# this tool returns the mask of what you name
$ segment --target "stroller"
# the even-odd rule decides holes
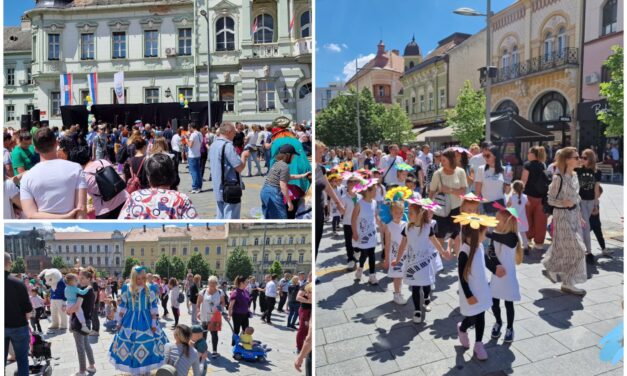
[[[232,331],[232,337],[235,344],[233,348],[233,358],[238,361],[242,360],[263,362],[267,361],[267,353],[266,349],[259,346],[254,346],[252,350],[247,350],[241,345],[239,335],[234,332],[234,328],[229,320],[225,319]]]
[[[49,341],[45,341],[42,334],[37,332],[31,332],[30,355],[33,361],[33,365],[29,365],[29,375],[49,376],[52,375],[53,368],[51,364],[51,344]],[[18,375],[17,369],[14,374]]]

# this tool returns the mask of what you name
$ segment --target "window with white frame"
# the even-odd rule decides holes
[[[60,34],[48,34],[48,60],[59,60],[60,52]]]
[[[431,111],[434,109],[433,104],[434,106],[433,99],[433,92],[429,92],[428,95],[428,110]]]
[[[112,58],[115,59],[124,59],[127,57],[126,38],[126,32],[113,32],[112,36],[113,40],[112,49],[113,47]]]
[[[442,109],[446,108],[446,99],[445,90],[444,88],[440,88],[439,91],[439,108]]]
[[[617,0],[608,0],[603,7],[602,22],[602,26],[601,35],[603,36],[617,31],[617,13],[618,15],[617,6]]]
[[[310,20],[310,11],[305,11],[300,17],[300,36],[301,38],[305,38],[310,37],[311,33]]]
[[[10,67],[6,69],[6,86],[14,86],[15,84],[15,69],[14,67]]]
[[[255,18],[253,26],[253,37],[254,43],[272,43],[274,39],[274,24],[273,17],[268,14],[260,14]]]
[[[304,263],[304,253],[299,253],[299,263],[302,263],[300,264]]]
[[[221,250],[222,250],[221,246],[217,246],[216,249],[216,255],[221,255]]]
[[[95,57],[95,39],[93,33],[87,33],[85,34],[81,34],[81,60],[93,60]]]
[[[184,99],[188,100],[188,102],[191,102],[193,98],[193,88],[187,87],[185,88],[179,88],[178,91],[178,95],[183,94]]]
[[[60,92],[56,91],[58,92],[51,92],[51,97],[50,95],[51,101],[51,115],[54,116],[60,116],[61,113],[60,110],[61,101]]]
[[[548,61],[552,59],[553,53],[553,45],[554,41],[553,40],[553,36],[551,32],[547,32],[544,39],[544,61]]]
[[[257,94],[258,110],[261,112],[272,111],[276,109],[275,104],[275,85],[274,81],[268,80],[257,80]]]
[[[504,49],[502,54],[501,63],[501,67],[504,72],[507,72],[509,68],[510,64],[510,58],[509,51],[506,49]]]
[[[557,53],[559,58],[561,58],[565,57],[567,46],[568,48],[568,37],[566,33],[565,27],[561,27],[559,30],[557,40]]]
[[[6,105],[5,110],[5,118],[6,122],[11,122],[15,120],[15,106],[11,104],[12,105]]]
[[[26,70],[27,84],[31,85],[33,83],[32,76],[32,66],[28,66]]]
[[[158,44],[159,46],[158,38],[159,38],[157,30],[145,30],[144,33],[144,57],[159,57],[158,50]]]
[[[230,17],[224,16],[216,19],[216,51],[231,51],[235,49],[235,35],[234,20]]]
[[[191,55],[192,47],[192,28],[183,28],[178,30],[178,55],[185,56]]]
[[[159,89],[157,88],[148,88],[146,89],[145,90],[145,103],[149,104],[154,103],[158,103],[159,101]]]
[[[234,97],[235,99],[234,90],[234,85],[219,85],[219,100],[224,102],[225,106],[224,108],[225,112],[234,112]]]

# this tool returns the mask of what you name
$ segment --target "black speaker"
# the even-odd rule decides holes
[[[35,122],[40,122],[40,110],[38,109],[34,109],[32,113],[32,121]]]
[[[32,128],[32,124],[31,115],[29,114],[24,114],[26,115],[21,115],[21,128],[24,129],[30,130]]]
[[[199,117],[200,113],[198,112],[191,112],[191,117],[190,121],[196,123],[200,122],[199,121]]]

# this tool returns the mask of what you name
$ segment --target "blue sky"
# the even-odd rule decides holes
[[[82,231],[112,231],[116,229],[121,231],[125,231],[145,225],[142,223],[106,222],[108,223],[95,222],[86,222],[76,223],[78,222],[61,223],[55,222],[53,226],[51,222],[33,223],[11,223],[5,224],[5,234],[7,235],[26,230],[30,230],[34,227],[51,229],[53,228],[57,231],[71,232]],[[146,226],[149,228],[160,228],[163,223],[145,222]],[[187,224],[173,223],[167,222],[166,226],[184,227]],[[191,226],[200,226],[204,227],[206,223],[192,223]],[[220,223],[214,222],[209,224],[212,226],[222,224]]]
[[[35,0],[4,0],[4,26],[16,26],[20,24],[21,17],[26,10],[34,8],[35,4]]]
[[[386,50],[398,49],[401,53],[414,34],[424,56],[436,47],[438,41],[455,32],[474,34],[485,26],[485,18],[479,17],[460,16],[452,13],[454,9],[462,7],[471,7],[485,14],[486,1],[481,0],[316,0],[316,86],[326,86],[329,82],[345,79],[354,73],[354,62],[357,57],[360,67],[376,53],[376,46],[381,38],[386,46]],[[492,0],[492,11],[498,12],[514,2],[514,0]]]

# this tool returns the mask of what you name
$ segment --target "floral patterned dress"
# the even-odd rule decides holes
[[[193,219],[198,216],[197,212],[188,196],[175,190],[149,188],[151,189],[144,189],[133,192],[126,202],[120,213],[119,219]]]

